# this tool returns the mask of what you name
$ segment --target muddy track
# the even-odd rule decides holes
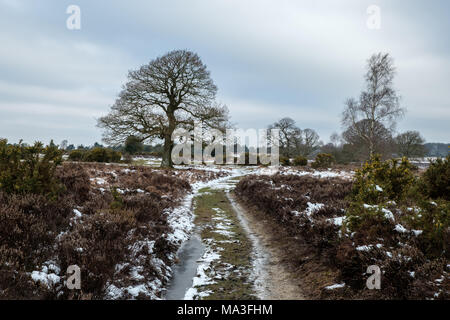
[[[305,298],[300,289],[296,284],[295,275],[290,272],[283,265],[279,250],[270,243],[272,239],[270,226],[251,212],[244,209],[237,201],[232,191],[239,179],[233,178],[220,184],[202,189],[194,196],[193,207],[195,215],[196,232],[192,237],[197,240],[196,248],[190,248],[189,243],[185,247],[189,251],[179,254],[180,262],[169,290],[167,298],[178,299],[264,299],[277,300],[292,299],[299,300]],[[186,288],[186,283],[191,283],[190,288]],[[201,246],[201,252],[197,249]]]
[[[248,234],[254,245],[256,258],[261,260],[260,269],[260,279],[256,279],[258,287],[258,281],[261,282],[262,287],[260,291],[262,295],[260,298],[270,300],[303,300],[306,299],[299,286],[295,285],[296,281],[296,275],[291,273],[282,263],[282,255],[279,248],[272,244],[273,237],[271,234],[272,229],[268,222],[243,208],[238,202],[233,193],[228,193],[227,195]]]

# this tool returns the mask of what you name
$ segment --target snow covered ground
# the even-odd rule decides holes
[[[303,171],[291,168],[277,167],[235,166],[227,166],[229,165],[217,166],[191,165],[189,166],[176,166],[176,169],[180,171],[190,169],[213,171],[224,171],[228,173],[227,176],[205,182],[197,182],[192,185],[193,190],[191,194],[187,196],[183,206],[177,208],[169,213],[169,220],[174,231],[174,235],[168,235],[181,242],[186,241],[190,236],[194,227],[194,216],[192,210],[192,199],[199,194],[199,190],[206,188],[213,190],[221,190],[228,192],[235,188],[236,182],[233,178],[252,174],[261,175],[271,175],[279,173],[284,175],[291,174],[302,176],[307,175],[320,178],[338,177],[345,178],[351,178],[354,172],[335,171],[331,170],[319,171],[315,170],[307,171]],[[214,277],[220,277],[225,275],[214,274],[211,267],[213,263],[220,259],[220,250],[221,248],[206,242],[206,248],[202,256],[197,263],[197,272],[192,281],[192,287],[186,291],[184,298],[188,300],[202,298],[208,296],[210,292],[199,290],[205,285],[214,283]],[[264,285],[264,274],[263,270],[264,259],[268,259],[266,255],[260,248],[255,251],[255,256],[253,260],[253,265],[255,277],[258,278],[255,282],[256,290],[261,299],[264,297],[263,289]],[[225,236],[233,237],[228,228],[229,221],[218,212],[219,208],[212,208],[217,214],[214,219],[221,219],[224,221],[217,221],[216,231]],[[316,204],[310,203],[304,214],[309,215],[321,208],[322,204]],[[342,223],[342,218],[336,219],[336,223]],[[241,220],[241,224],[245,227],[245,221]],[[233,207],[238,205],[232,201]]]
[[[170,262],[169,265],[158,259],[153,258],[153,264],[158,266],[158,277],[151,281],[147,281],[140,273],[144,267],[144,259],[134,253],[130,259],[136,262],[132,270],[134,283],[132,286],[121,287],[111,284],[107,287],[107,297],[113,299],[123,298],[126,294],[130,294],[134,298],[138,297],[140,293],[153,299],[160,299],[161,293],[166,290],[165,285],[158,279],[163,278],[167,283],[174,272],[170,266],[175,262],[177,257],[174,253],[168,257]],[[194,226],[194,216],[192,208],[192,200],[198,193],[200,189],[207,187],[215,187],[231,177],[227,171],[227,176],[222,177],[208,181],[198,181],[192,184],[192,192],[185,196],[180,205],[164,212],[167,216],[167,219],[172,231],[164,235],[167,240],[178,248],[191,237]],[[206,265],[217,257],[217,253],[211,252],[206,252],[203,258]],[[204,277],[200,276],[196,281],[199,283],[203,282]],[[116,268],[118,272],[124,267],[121,263]],[[150,244],[148,254],[152,254],[151,248],[153,244]],[[189,169],[185,167],[177,169],[180,171]],[[140,252],[140,250],[132,250],[133,253]],[[202,269],[199,265],[199,273]],[[139,247],[139,243],[134,244]]]

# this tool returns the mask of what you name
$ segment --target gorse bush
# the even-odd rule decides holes
[[[298,166],[305,166],[309,163],[308,162],[307,158],[306,158],[302,156],[297,156],[293,161],[293,165]]]
[[[279,161],[280,165],[285,166],[289,166],[291,163],[289,158],[284,156],[280,156],[279,159]]]
[[[356,201],[371,204],[376,204],[391,200],[400,200],[404,198],[412,186],[415,181],[415,177],[412,173],[413,167],[405,157],[400,161],[394,159],[387,161],[381,161],[380,156],[376,154],[370,161],[365,163],[361,169],[356,170],[354,187],[352,191],[353,201]]]
[[[422,176],[421,183],[422,190],[424,194],[433,199],[437,199],[440,198],[445,200],[450,201],[450,156],[448,156],[444,159],[438,158],[437,160],[431,163],[429,167]]]
[[[416,229],[424,230],[420,237],[419,245],[421,249],[430,258],[440,257],[444,252],[448,260],[449,255],[450,229],[450,155],[445,159],[438,159],[430,164],[429,168],[424,172],[418,183],[415,194],[417,202],[417,207],[412,211],[413,215],[408,217],[408,223]]]
[[[87,152],[84,157],[84,161],[91,162],[119,162],[121,159],[121,153],[113,150],[99,147],[98,147],[88,151]]]
[[[37,142],[32,146],[26,146],[20,142],[16,145],[7,144],[7,140],[0,140],[0,191],[8,193],[20,193],[24,194],[28,193],[39,194],[56,194],[60,189],[60,183],[55,177],[55,171],[58,165],[62,164],[62,151],[55,145],[51,142],[48,146],[44,147],[42,143]]]
[[[116,163],[121,161],[122,155],[121,153],[107,148],[97,147],[90,150],[73,150],[69,155],[69,159],[73,161],[98,162],[111,162]]]
[[[359,202],[351,202],[348,209],[346,211],[346,216],[345,227],[352,231],[359,231],[363,232],[366,239],[370,241],[376,241],[376,239],[382,238],[387,235],[391,234],[394,227],[394,222],[390,217],[392,213],[383,207],[375,205],[371,206],[367,205],[363,205]]]
[[[86,151],[82,150],[77,149],[70,152],[69,156],[69,160],[75,161],[79,161],[83,160],[83,159],[85,152]]]
[[[385,208],[389,201],[401,201],[408,195],[412,189],[415,178],[411,171],[412,167],[406,158],[403,158],[400,163],[398,160],[381,161],[380,156],[376,154],[358,170],[356,170],[352,191],[349,197],[350,205],[346,212],[347,219],[346,225],[350,230],[363,232],[368,239],[373,239],[380,238],[391,233],[393,226],[393,217],[391,212]]]
[[[433,163],[420,180],[415,177],[412,172],[414,168],[405,157],[401,161],[394,159],[386,161],[381,161],[379,156],[374,156],[369,162],[365,163],[361,169],[356,171],[352,192],[349,197],[350,205],[346,213],[347,219],[346,225],[350,230],[363,232],[366,238],[374,241],[378,238],[388,238],[392,231],[394,225],[399,221],[410,229],[420,230],[417,240],[417,246],[426,257],[434,258],[439,257],[447,252],[449,239],[450,205],[445,199],[446,194],[439,193],[447,187],[443,181],[448,178],[444,175],[447,169],[444,160]],[[430,195],[441,200],[430,201]],[[393,207],[392,212],[386,207]],[[394,219],[393,211],[398,217]]]
[[[448,259],[450,256],[449,250],[450,236],[450,202],[441,200],[432,201],[420,200],[417,208],[410,213],[407,217],[407,222],[412,228],[423,231],[419,236],[418,247],[430,258],[441,257],[444,253]]]
[[[325,168],[330,167],[333,163],[334,165],[335,161],[334,157],[330,154],[321,153],[317,155],[314,162],[312,163],[312,167],[315,168]]]

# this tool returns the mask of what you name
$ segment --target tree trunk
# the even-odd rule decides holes
[[[171,135],[166,135],[164,141],[164,145],[163,149],[162,158],[161,167],[168,168],[172,168],[173,166],[171,155],[174,145],[172,140],[171,139]]]
[[[169,126],[167,127],[165,131],[166,131],[164,138],[164,143],[162,159],[161,167],[168,168],[173,168],[173,162],[171,156],[172,151],[174,147],[174,143],[172,140],[172,135],[175,130],[176,126],[176,119],[174,114],[174,110],[175,109],[170,106],[168,108],[167,114],[169,122]]]
[[[374,142],[375,136],[375,110],[377,107],[377,106],[374,101],[374,98],[376,94],[376,90],[375,88],[373,89],[372,98],[371,116],[370,121],[370,132],[369,137],[370,135],[369,152],[369,159],[371,160],[374,155],[374,151],[375,141]]]
[[[373,138],[371,138],[369,142],[369,159],[371,159],[373,157],[374,153],[374,145]]]

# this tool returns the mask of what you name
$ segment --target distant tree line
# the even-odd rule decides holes
[[[449,154],[450,148],[450,142],[449,144],[441,143],[426,143],[424,146],[426,150],[426,156],[435,157],[445,157]]]
[[[105,146],[97,142],[90,146],[86,146],[82,144],[76,147],[72,144],[68,145],[63,142],[59,148],[69,153],[76,150],[81,151],[87,151],[95,149],[108,149],[120,152],[124,154],[135,155],[148,155],[161,156],[163,148],[162,144],[158,144],[152,145],[144,144],[137,138],[133,136],[129,136],[126,140],[124,144],[120,144],[113,146]]]

